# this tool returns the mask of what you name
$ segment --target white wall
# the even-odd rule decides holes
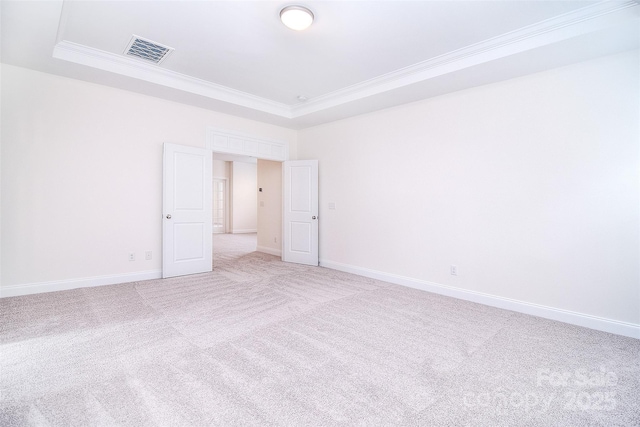
[[[320,257],[323,265],[387,278],[425,288],[469,291],[465,295],[489,295],[514,300],[577,313],[636,325],[640,324],[639,117],[638,52],[629,52],[418,102],[301,131],[298,136],[298,159],[320,159]],[[450,276],[450,265],[458,265],[458,276]],[[327,210],[328,202],[336,202],[336,210]]]
[[[2,64],[2,208],[2,295],[13,295],[18,293],[58,289],[62,287],[121,282],[157,276],[161,268],[162,144],[166,142],[204,147],[207,125],[287,142],[295,153],[296,131],[107,87]],[[153,260],[144,260],[144,250],[153,250]],[[136,261],[128,261],[127,252],[136,252]]]
[[[213,157],[213,178],[224,178],[229,179],[230,175],[229,168],[230,170],[229,162],[224,160],[216,159],[216,155],[214,152]]]
[[[258,251],[260,251],[280,256],[281,252],[282,222],[282,162],[263,160],[259,159],[257,165],[258,181],[257,186],[263,190],[258,193],[258,224],[257,247]]]
[[[230,166],[231,181],[230,185],[231,199],[231,233],[257,233],[257,165],[254,163],[249,163],[233,161]]]

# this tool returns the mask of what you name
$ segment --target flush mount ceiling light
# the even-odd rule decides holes
[[[314,15],[309,9],[302,6],[287,6],[281,10],[280,17],[283,24],[289,28],[297,31],[301,31],[309,27],[312,23],[314,19]]]

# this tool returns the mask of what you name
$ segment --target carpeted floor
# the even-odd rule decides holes
[[[0,303],[1,384],[0,425],[87,426],[93,425],[168,426],[250,425],[269,426],[372,426],[376,425],[445,426],[640,426],[640,341],[449,298],[326,269],[283,263],[276,257],[255,252],[255,236],[215,236],[214,273],[3,299]]]

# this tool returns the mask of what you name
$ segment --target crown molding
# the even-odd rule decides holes
[[[54,47],[53,57],[157,84],[289,119],[293,119],[406,86],[474,66],[613,26],[629,19],[639,19],[640,0],[604,1],[459,49],[327,94],[312,98],[305,102],[291,106],[169,70],[131,58],[82,45],[61,39]]]
[[[637,18],[640,0],[629,0],[622,3],[606,1],[589,6],[468,46],[351,86],[313,98],[292,107],[293,119],[360,99],[385,92],[490,61],[554,43],[615,25],[622,20]]]
[[[108,52],[86,46],[65,40],[62,40],[55,45],[53,53],[54,58],[60,59],[103,70],[188,92],[264,112],[291,119],[291,111],[288,105],[277,102],[224,86],[162,68],[156,65],[148,64],[139,60]]]

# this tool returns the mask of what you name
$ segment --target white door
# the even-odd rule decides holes
[[[226,190],[226,179],[214,178],[213,181],[213,233],[226,233]]]
[[[318,266],[318,160],[301,160],[299,161],[284,161],[283,166],[284,183],[283,200],[283,250],[282,257],[283,261]]]
[[[165,143],[163,163],[163,278],[212,271],[212,157],[210,150]]]

